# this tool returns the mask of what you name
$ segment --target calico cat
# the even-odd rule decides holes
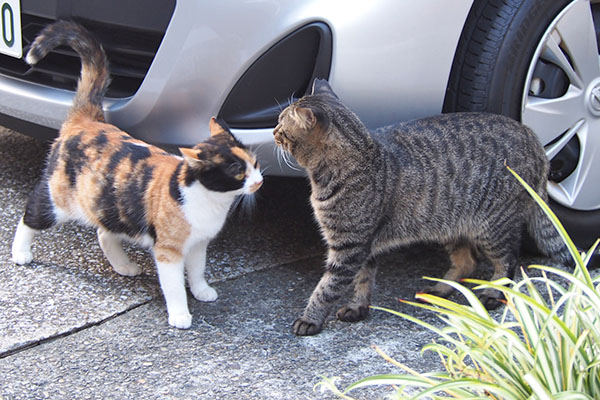
[[[31,244],[36,233],[71,219],[96,227],[100,247],[117,273],[131,277],[140,273],[140,268],[130,261],[122,247],[122,239],[128,239],[152,248],[161,288],[166,301],[169,324],[182,329],[190,328],[192,317],[188,309],[184,278],[184,264],[192,294],[200,301],[213,301],[217,299],[217,292],[208,285],[204,277],[207,244],[222,228],[230,207],[236,196],[252,194],[260,188],[263,182],[256,157],[235,138],[224,123],[212,118],[209,125],[211,137],[192,148],[180,148],[183,157],[176,156],[134,138],[114,126],[104,122],[102,103],[109,80],[108,63],[100,43],[83,27],[74,22],[60,21],[45,28],[33,43],[25,60],[33,65],[56,47],[64,44],[73,48],[81,57],[82,69],[72,107],[51,149],[43,176],[28,199],[24,215],[18,225],[12,247],[13,261],[19,265],[32,261]]]
[[[336,313],[342,321],[359,321],[367,316],[376,269],[375,257],[391,248],[418,242],[438,242],[445,245],[450,255],[451,267],[444,278],[452,281],[468,275],[476,269],[476,256],[480,253],[489,259],[495,268],[493,280],[513,274],[517,263],[522,233],[525,228],[544,254],[564,264],[572,264],[569,253],[548,219],[504,166],[510,166],[533,187],[543,199],[547,199],[546,187],[549,166],[544,150],[531,130],[518,122],[502,116],[480,113],[447,114],[398,124],[369,132],[356,115],[341,102],[326,81],[315,80],[311,94],[303,97],[282,111],[273,135],[277,144],[291,155],[307,170],[311,185],[311,203],[328,247],[326,271],[310,298],[302,316],[293,323],[293,332],[298,335],[318,334],[332,306],[348,289],[353,288],[353,295],[349,303]],[[485,290],[480,298],[487,308],[494,308],[500,304],[499,291]],[[447,297],[452,287],[441,283],[427,289],[431,293]]]

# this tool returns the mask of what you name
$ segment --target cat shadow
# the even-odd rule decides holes
[[[53,272],[72,276],[84,286],[88,284],[100,287],[111,286],[127,286],[158,294],[158,280],[151,254],[147,250],[135,245],[124,242],[123,247],[129,258],[141,268],[142,272],[136,276],[122,276],[115,271],[103,253],[97,241],[96,230],[73,222],[68,222],[60,226],[40,232],[35,239],[32,249],[34,259],[30,264],[19,266],[31,270]]]
[[[378,301],[390,302],[384,296],[410,301],[415,301],[415,294],[420,292],[432,284],[424,277],[443,278],[451,263],[449,255],[442,245],[423,243],[398,249],[379,258],[378,263],[379,264],[373,305]],[[542,271],[529,267],[533,265],[545,265],[565,269],[554,261],[535,252],[526,252],[520,256],[514,276],[508,277],[516,282],[522,281],[522,270],[530,277],[542,277]],[[490,280],[494,272],[493,264],[487,258],[477,257],[477,268],[469,278],[484,280]],[[467,304],[466,298],[455,289],[447,299],[462,304]],[[464,282],[459,282],[465,287],[472,289],[477,285]],[[480,290],[473,290],[476,295]]]

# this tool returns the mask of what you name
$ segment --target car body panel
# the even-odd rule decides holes
[[[257,58],[286,35],[311,22],[322,21],[331,28],[333,36],[333,51],[330,81],[340,96],[371,128],[403,120],[440,113],[457,43],[472,3],[472,0],[410,0],[344,1],[338,0],[232,1],[178,1],[172,18],[156,56],[141,86],[135,95],[126,99],[106,99],[107,120],[143,140],[160,145],[192,145],[207,138],[209,117],[216,115],[236,82]],[[36,124],[59,129],[71,103],[72,92],[0,76],[0,112]],[[258,146],[263,165],[269,165],[268,174],[298,174],[277,162],[273,149],[272,128],[260,129],[237,129],[233,131],[245,144]]]

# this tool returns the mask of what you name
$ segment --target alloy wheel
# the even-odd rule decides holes
[[[525,83],[522,107],[522,121],[534,130],[545,147],[546,153],[551,162],[551,173],[548,191],[551,199],[568,208],[582,211],[600,209],[600,60],[597,37],[600,32],[600,20],[594,21],[594,11],[600,12],[600,3],[592,3],[588,0],[574,0],[551,23],[542,38],[532,60]]]

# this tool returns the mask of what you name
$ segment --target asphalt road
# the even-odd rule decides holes
[[[220,236],[209,246],[207,274],[220,296],[216,303],[200,303],[188,296],[194,320],[191,329],[184,331],[169,327],[153,264],[146,250],[130,246],[127,253],[142,266],[143,274],[133,278],[116,275],[102,254],[93,229],[68,224],[42,233],[33,244],[34,262],[25,266],[14,265],[10,259],[11,240],[27,198],[43,166],[47,147],[31,138],[0,128],[0,400],[37,398],[66,399],[235,399],[327,399],[332,395],[315,392],[312,387],[324,377],[341,376],[343,385],[372,374],[399,372],[394,366],[385,363],[370,347],[375,343],[399,361],[423,372],[442,368],[434,354],[420,354],[420,349],[434,337],[429,331],[387,313],[373,311],[367,320],[350,325],[330,318],[320,336],[298,338],[291,333],[291,324],[301,312],[322,271],[324,249],[308,203],[309,190],[304,179],[269,178],[258,196],[253,213],[233,212]],[[442,276],[450,260],[439,247],[422,245],[400,250],[382,260],[373,304],[400,310],[439,325],[437,317],[396,301],[400,298],[411,299],[424,284],[421,276]],[[356,392],[360,398],[378,398],[391,388]],[[490,271],[483,268],[479,275],[484,278]]]

